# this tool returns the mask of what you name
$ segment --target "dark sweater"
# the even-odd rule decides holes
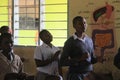
[[[87,36],[85,36],[85,42],[82,41],[77,39],[74,39],[73,36],[71,37],[66,41],[64,46],[63,48],[63,52],[61,56],[60,63],[62,66],[69,66],[69,71],[71,72],[75,72],[75,73],[79,72],[77,73],[82,73],[90,71],[94,70],[93,69],[93,68],[92,64],[96,62],[96,58],[93,53],[93,48],[94,50],[93,45],[91,38],[90,38]],[[86,60],[78,62],[70,61],[70,59],[77,58],[82,58],[80,57],[84,54],[88,53],[89,53],[90,56],[89,56]]]

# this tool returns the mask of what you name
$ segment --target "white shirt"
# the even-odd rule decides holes
[[[0,51],[0,80],[4,80],[4,76],[8,73],[20,73],[18,72],[23,71],[23,64],[19,56],[14,54],[13,53],[14,57],[12,61],[8,60]]]
[[[48,44],[43,43],[41,46],[37,46],[34,53],[34,59],[43,60],[49,59],[54,55],[56,51],[60,50],[60,49],[52,45],[52,48],[47,45]],[[53,61],[53,62],[49,64],[46,66],[41,67],[37,67],[37,70],[41,72],[47,73],[53,75],[58,74],[58,62],[57,61]]]

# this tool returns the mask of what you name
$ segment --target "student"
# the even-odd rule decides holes
[[[0,27],[0,31],[1,35],[3,33],[11,33],[11,31],[9,27],[7,26],[2,26]]]
[[[94,51],[92,39],[86,34],[85,33],[85,32],[87,28],[87,24],[85,18],[84,18],[80,16],[76,16],[73,20],[73,27],[76,31],[65,43],[63,49],[63,51],[61,55],[60,62],[61,66],[69,66],[69,71],[67,76],[67,80],[83,80],[86,76],[90,74],[91,71],[93,71],[93,66],[91,65],[97,62],[97,59],[94,54]],[[101,58],[98,58],[99,61],[102,61]],[[92,80],[94,80],[93,78]]]
[[[19,75],[17,77],[21,78],[21,79],[26,77],[26,73],[23,72],[23,64],[19,56],[15,54],[14,55],[13,48],[13,38],[11,34],[9,33],[2,33],[0,36],[0,80],[4,80],[4,79],[7,74],[14,73],[14,75]],[[14,77],[10,76],[9,78],[13,78]],[[13,80],[15,79],[11,79]]]
[[[50,74],[52,76],[56,75],[57,77],[58,75],[58,80],[60,80],[58,65],[58,61],[60,52],[60,49],[57,47],[56,47],[51,43],[53,39],[53,37],[49,31],[44,29],[45,30],[42,30],[39,34],[40,39],[44,42],[43,43],[41,46],[36,47],[34,55],[35,62],[37,67],[37,71],[36,80],[50,80]],[[45,79],[48,78],[49,78],[49,79]],[[53,80],[55,80],[54,78]]]

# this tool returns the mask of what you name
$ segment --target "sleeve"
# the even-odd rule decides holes
[[[18,63],[20,63],[19,68],[19,73],[20,73],[24,72],[24,66],[20,58],[20,62]]]
[[[4,77],[6,73],[7,73],[9,68],[9,64],[6,65],[5,61],[4,63],[5,59],[3,62],[3,60],[0,56],[0,80],[4,80]],[[1,53],[0,52],[0,54],[1,54]]]
[[[40,46],[39,46],[35,48],[34,55],[34,59],[37,59],[42,60],[42,54]]]
[[[16,55],[15,54],[15,59],[12,65],[12,69],[13,71],[16,70],[16,72],[20,73],[24,72],[24,66],[22,61],[21,60],[20,56]]]
[[[93,42],[91,38],[91,43],[90,41],[91,45],[91,63],[93,64],[97,62],[97,59],[94,52]]]

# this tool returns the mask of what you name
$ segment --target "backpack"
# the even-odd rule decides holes
[[[113,63],[119,70],[120,68],[120,49],[119,47],[118,52],[114,57],[114,61]]]

